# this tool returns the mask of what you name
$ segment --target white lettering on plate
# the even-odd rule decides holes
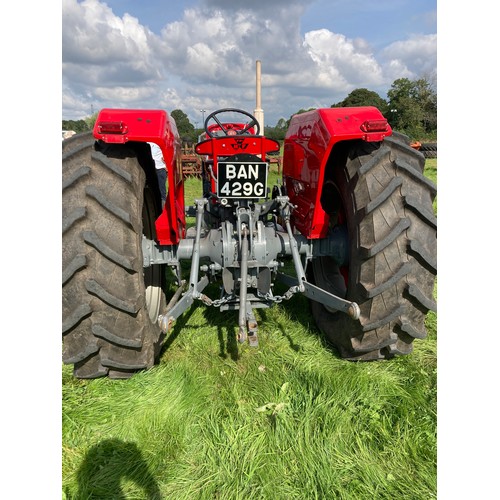
[[[247,179],[252,178],[256,180],[258,179],[258,165],[254,164],[240,164],[238,171],[236,165],[232,164],[226,164],[226,176],[228,180],[236,179]]]

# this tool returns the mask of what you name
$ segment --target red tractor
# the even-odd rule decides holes
[[[406,137],[392,131],[386,120],[375,107],[318,109],[293,116],[284,143],[282,183],[268,187],[269,155],[278,152],[281,144],[262,135],[257,119],[243,110],[229,108],[210,113],[205,122],[206,138],[194,147],[202,159],[202,190],[193,205],[185,206],[180,143],[174,120],[163,110],[102,109],[92,132],[75,136],[63,142],[63,362],[74,365],[74,375],[79,378],[127,378],[137,371],[153,367],[176,320],[196,301],[223,311],[238,311],[237,339],[257,346],[258,340],[255,308],[268,308],[301,292],[310,299],[312,314],[318,326],[344,359],[375,360],[410,353],[414,339],[425,337],[424,315],[435,306],[433,293],[436,271],[436,220],[432,205],[437,189],[423,174],[424,156],[411,147]],[[163,208],[149,141],[160,145],[167,167],[167,198]],[[167,298],[165,280],[170,273],[175,284]],[[221,284],[217,296],[209,296],[210,283]],[[195,225],[187,229],[185,216],[194,217]],[[273,288],[276,281],[283,283],[281,295]],[[189,273],[180,265],[188,260]]]

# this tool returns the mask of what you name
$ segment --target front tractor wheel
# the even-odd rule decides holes
[[[343,357],[352,360],[371,360],[388,358],[411,352],[413,339],[427,336],[424,322],[427,311],[436,309],[433,294],[436,271],[436,238],[437,224],[432,205],[436,192],[435,185],[423,175],[424,156],[411,148],[405,136],[396,133],[377,144],[360,141],[344,144],[332,153],[326,174],[324,203],[323,207],[331,216],[345,219],[349,236],[349,266],[340,269],[330,257],[321,257],[314,259],[309,271],[311,279],[319,286],[359,304],[361,312],[360,320],[353,320],[345,314],[328,310],[318,302],[311,302],[312,312],[318,326]]]
[[[63,143],[63,216],[62,257],[63,363],[74,365],[74,375],[79,378],[93,378],[105,376],[112,378],[126,378],[139,370],[153,366],[160,349],[163,338],[157,323],[158,314],[165,300],[162,288],[162,269],[159,265],[143,268],[142,234],[152,240],[155,236],[155,220],[161,205],[157,186],[146,183],[146,175],[137,158],[137,150],[130,146],[109,146],[99,152],[91,133],[72,137]]]

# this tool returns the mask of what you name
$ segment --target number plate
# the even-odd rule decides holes
[[[265,198],[267,191],[267,180],[268,164],[264,162],[218,162],[218,190],[217,195],[221,198],[233,198],[246,199]]]

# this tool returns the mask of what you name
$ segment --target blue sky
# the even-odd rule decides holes
[[[381,0],[377,2],[354,0],[190,0],[183,1],[141,0],[62,0],[62,119],[80,119],[103,107],[182,109],[195,125],[201,126],[201,109],[212,111],[221,107],[239,107],[252,112],[255,107],[255,60],[262,60],[262,103],[266,125],[275,125],[280,118],[288,118],[301,108],[328,107],[344,98],[355,88],[367,88],[385,96],[394,80],[404,77],[412,79],[423,77],[436,81],[437,43],[436,0]]]
[[[421,0],[412,2],[407,0],[387,0],[369,3],[365,0],[307,0],[301,3],[306,7],[301,18],[301,33],[322,28],[327,28],[351,38],[362,37],[374,44],[381,46],[407,38],[409,34],[436,34],[436,0]],[[146,27],[159,34],[166,23],[181,19],[185,9],[194,8],[211,3],[215,5],[223,6],[229,4],[251,7],[261,3],[250,0],[243,2],[203,2],[199,0],[170,1],[162,0],[148,0],[147,2],[135,0],[107,0],[105,3],[112,8],[114,13],[120,16],[128,13],[139,19]]]

